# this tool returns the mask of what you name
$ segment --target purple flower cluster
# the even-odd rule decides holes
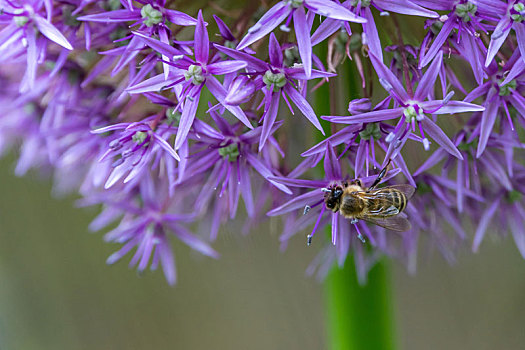
[[[486,234],[511,235],[525,258],[525,164],[524,160],[525,98],[525,0],[286,0],[246,4],[240,1],[237,10],[218,9],[216,5],[188,14],[169,0],[28,0],[0,0],[0,101],[0,152],[16,146],[20,153],[16,173],[22,175],[34,168],[54,175],[55,192],[79,192],[81,205],[100,205],[101,211],[90,227],[93,231],[111,227],[105,238],[121,246],[107,261],[112,264],[134,250],[130,263],[140,271],[161,266],[170,285],[176,282],[175,261],[171,244],[178,240],[206,256],[219,257],[211,246],[224,224],[244,221],[243,233],[249,231],[269,216],[280,216],[283,222],[282,247],[298,232],[312,236],[329,226],[330,240],[316,235],[314,241],[322,250],[307,271],[323,276],[334,262],[341,266],[351,253],[361,281],[381,254],[399,258],[413,272],[420,242],[436,247],[447,260],[453,260],[455,250],[468,243],[476,252]],[[369,186],[387,163],[391,164],[383,183],[407,183],[417,188],[405,211],[412,229],[399,233],[361,221],[351,221],[325,207],[325,191],[354,178]],[[337,101],[312,100],[321,85],[328,84],[333,94],[340,79],[356,81],[363,93],[348,103],[348,115],[337,115]],[[329,113],[315,112],[329,103]],[[349,68],[359,73],[354,77],[347,73]],[[226,14],[221,20],[213,11]]]

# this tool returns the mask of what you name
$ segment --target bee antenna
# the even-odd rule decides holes
[[[312,235],[310,234],[308,235],[307,236],[307,246],[310,246],[312,242]]]
[[[306,205],[304,209],[303,214],[304,215],[308,214],[309,210],[310,212],[311,207],[308,205]]]
[[[326,188],[321,188],[321,191],[327,193],[331,193],[332,191],[330,189]]]

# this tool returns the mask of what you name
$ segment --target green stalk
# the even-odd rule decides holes
[[[368,283],[362,287],[358,284],[353,256],[348,256],[343,268],[334,267],[325,280],[325,302],[328,327],[327,332],[329,346],[328,349],[335,350],[392,350],[396,348],[395,343],[393,312],[393,303],[389,277],[388,263],[384,260],[380,261],[368,274]]]
[[[386,259],[382,259],[369,273],[366,285],[359,285],[355,269],[354,256],[349,253],[343,268],[333,267],[326,279],[324,291],[325,297],[328,345],[328,349],[333,350],[395,350],[396,344],[394,325],[392,291],[389,277],[390,271]],[[348,90],[344,95],[345,104],[350,99],[358,98],[360,93],[359,89],[360,79],[354,65],[348,62],[340,68],[338,80],[344,82]],[[327,115],[340,114],[342,111],[330,111],[330,106],[325,102],[330,100],[330,90],[328,84],[317,90],[315,95],[316,109],[319,115]],[[321,47],[317,53],[322,58],[326,57],[326,47]],[[328,123],[321,123],[328,135],[331,129]],[[331,234],[330,227],[327,227],[327,236]]]

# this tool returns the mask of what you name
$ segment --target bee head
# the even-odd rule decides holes
[[[343,189],[339,186],[334,186],[336,187],[326,188],[322,190],[325,192],[325,197],[324,199],[326,208],[336,213],[339,209],[341,201],[341,197],[343,193]]]

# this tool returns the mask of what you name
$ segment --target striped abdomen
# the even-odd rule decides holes
[[[385,188],[380,190],[369,193],[369,201],[368,212],[373,213],[379,216],[387,217],[397,215],[398,213],[403,211],[406,207],[408,200],[404,193],[396,189]]]

